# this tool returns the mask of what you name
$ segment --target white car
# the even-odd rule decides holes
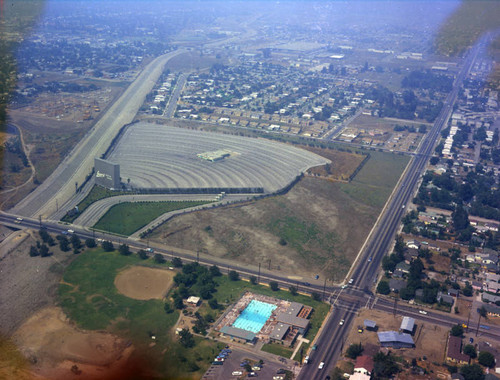
[[[423,310],[419,310],[419,313],[425,315],[427,315],[427,312]]]
[[[309,360],[309,356],[306,356],[304,360],[304,364],[308,364]]]
[[[323,362],[321,362],[318,367],[318,369],[323,369],[325,363]]]
[[[343,319],[341,319],[339,323],[340,327],[341,326],[344,324],[345,320]]]
[[[348,283],[351,284],[353,284],[354,280],[355,279],[351,278]]]
[[[234,376],[241,376],[243,374],[242,371],[233,371],[232,374]]]

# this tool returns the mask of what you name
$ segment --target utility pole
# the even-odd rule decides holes
[[[197,251],[197,263],[199,263],[199,251]]]
[[[260,283],[260,274],[261,264],[259,261],[259,267],[258,272],[257,283]]]
[[[326,281],[326,275],[325,277],[323,290],[322,299],[323,301],[325,297],[326,283],[327,279]]]
[[[40,216],[39,214],[39,225],[41,229],[42,227],[41,214]]]

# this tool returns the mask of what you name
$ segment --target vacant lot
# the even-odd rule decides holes
[[[348,180],[365,158],[366,156],[360,154],[337,150],[311,147],[304,147],[302,148],[317,154],[330,160],[331,164],[315,167],[308,170],[307,173],[313,175],[317,175],[329,178],[335,180]]]
[[[417,319],[415,323],[416,326],[414,332],[413,339],[415,343],[415,348],[403,349],[391,349],[394,355],[403,357],[406,361],[411,362],[412,357],[418,359],[418,365],[428,369],[436,370],[436,366],[432,364],[433,362],[442,363],[444,356],[449,329],[444,327],[421,321]],[[365,330],[362,334],[357,332],[357,326],[363,326],[364,319],[369,319],[375,321],[378,326],[378,331],[399,331],[403,316],[391,314],[376,310],[363,310],[354,321],[347,340],[344,346],[346,350],[350,344],[356,344],[380,346],[377,333]],[[424,357],[426,357],[425,361],[420,360]]]
[[[176,217],[152,233],[151,239],[172,246],[200,252],[248,264],[262,263],[267,269],[292,273],[305,277],[320,273],[335,281],[341,280],[345,275],[404,168],[407,163],[407,157],[372,152],[372,156],[351,183],[334,183],[328,180],[305,177],[285,195],[271,197],[240,205],[200,211]]]
[[[156,299],[163,299],[173,283],[173,275],[174,273],[167,270],[143,267],[137,266],[133,266],[122,271],[117,275],[114,282],[115,286],[120,293],[130,298],[141,300]]]

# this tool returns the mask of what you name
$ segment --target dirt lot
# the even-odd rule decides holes
[[[22,353],[33,363],[32,368],[36,373],[51,379],[69,379],[73,378],[86,379],[97,379],[109,377],[117,368],[121,367],[133,350],[132,346],[127,347],[127,342],[108,333],[82,331],[71,326],[65,315],[59,307],[47,307],[36,313],[23,324],[12,337]],[[75,364],[82,373],[78,374],[72,372],[71,369]]]
[[[118,291],[122,294],[130,298],[141,300],[158,299],[162,299],[173,284],[173,276],[176,272],[171,272],[167,270],[143,267],[139,266],[135,266],[125,269],[116,276],[114,283]]]
[[[442,367],[433,365],[432,362],[442,363],[444,359],[447,338],[449,329],[444,327],[432,324],[426,322],[425,324],[417,319],[416,322],[416,329],[413,338],[417,347],[410,349],[390,349],[396,356],[403,356],[407,361],[411,361],[412,358],[416,358],[419,366],[435,372],[442,371]],[[379,342],[377,332],[365,331],[361,334],[357,332],[357,325],[363,326],[363,320],[368,319],[375,321],[378,327],[378,332],[391,330],[398,331],[402,321],[403,316],[399,315],[395,316],[391,314],[376,310],[363,310],[353,323],[353,327],[344,346],[346,350],[350,344],[361,342],[362,345],[374,345],[379,346]],[[426,360],[422,360],[425,355]]]
[[[267,269],[284,271],[302,276],[311,276],[320,272],[336,282],[344,277],[375,219],[377,215],[376,209],[352,198],[336,183],[324,180],[305,177],[285,195],[266,198],[255,202],[222,208],[205,210],[176,217],[154,232],[150,239],[175,247],[251,264],[263,263]]]
[[[0,333],[9,336],[28,318],[35,312],[40,309],[54,304],[59,282],[65,267],[69,264],[74,256],[71,252],[61,252],[56,246],[49,249],[54,255],[47,257],[30,257],[28,253],[30,246],[36,244],[36,239],[40,240],[37,231],[26,230],[15,232],[3,241],[0,247],[2,254],[0,258],[0,301]]]
[[[354,172],[365,158],[366,157],[360,154],[339,151],[331,149],[314,148],[312,147],[304,146],[301,148],[315,153],[330,160],[333,163],[326,165],[312,168],[307,171],[308,174],[313,175],[318,175],[335,180],[347,180]]]

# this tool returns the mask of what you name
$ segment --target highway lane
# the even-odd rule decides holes
[[[40,216],[47,217],[56,212],[58,204],[63,206],[75,193],[75,184],[82,184],[94,165],[94,158],[102,155],[106,150],[123,125],[132,122],[147,93],[152,89],[162,72],[165,64],[172,58],[185,52],[181,49],[156,58],[147,66],[114,104],[108,110],[73,150],[47,179],[36,189],[14,207],[11,212],[25,216]]]
[[[427,161],[432,154],[439,137],[440,132],[447,122],[452,112],[461,84],[471,68],[479,48],[479,43],[469,53],[465,59],[461,69],[454,82],[452,91],[448,95],[434,124],[419,148],[418,154],[413,157],[399,184],[393,193],[386,206],[366,245],[353,266],[354,268],[351,273],[353,287],[360,289],[370,294],[370,290],[378,273],[382,259],[390,248],[404,212],[404,207],[416,190],[418,182],[426,167]],[[332,349],[325,352],[319,352],[326,364],[323,370],[307,368],[299,374],[298,379],[318,379],[331,370],[339,358],[340,350]],[[329,337],[332,341],[343,342],[346,338],[349,328],[349,323],[345,323],[345,329],[338,331]],[[334,332],[333,318],[326,322],[325,331]],[[346,288],[346,292],[355,293],[354,289]],[[321,340],[326,339],[321,336]]]

